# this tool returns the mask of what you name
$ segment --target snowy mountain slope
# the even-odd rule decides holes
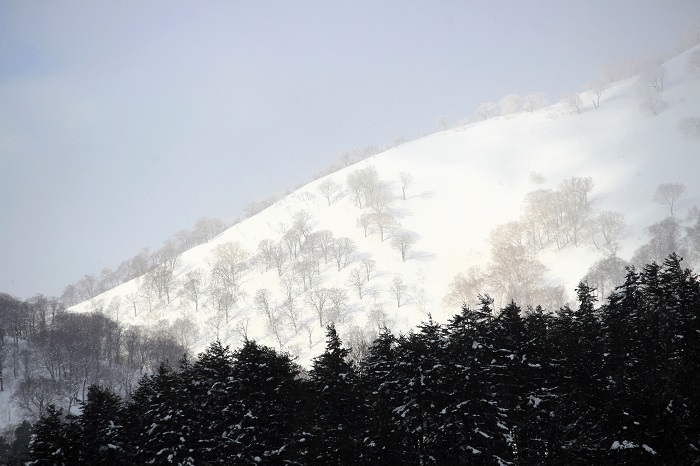
[[[191,345],[195,353],[217,337],[236,346],[244,335],[272,346],[282,346],[306,363],[323,348],[324,331],[307,296],[313,289],[346,288],[347,296],[338,325],[340,334],[347,339],[360,328],[370,333],[381,320],[396,332],[409,330],[430,314],[441,322],[459,310],[442,303],[453,276],[475,265],[486,267],[490,259],[489,234],[497,225],[519,219],[526,193],[539,189],[555,189],[563,180],[573,177],[593,178],[592,204],[595,211],[609,210],[624,213],[627,226],[618,255],[627,261],[647,237],[643,229],[668,215],[668,207],[651,202],[653,192],[660,183],[676,182],[685,184],[688,192],[677,201],[676,216],[682,219],[693,205],[700,205],[700,191],[696,180],[700,172],[700,138],[686,136],[677,128],[682,117],[700,117],[700,80],[685,71],[688,51],[667,63],[662,110],[655,116],[640,109],[635,77],[614,84],[602,95],[600,109],[593,108],[591,92],[583,93],[581,114],[561,103],[533,112],[503,116],[435,134],[403,144],[302,187],[264,211],[232,227],[213,240],[183,253],[174,275],[177,283],[170,299],[145,296],[146,277],[130,281],[71,309],[77,311],[103,310],[127,324],[152,325],[163,319],[170,322],[183,317],[198,332]],[[321,257],[313,288],[306,291],[300,281],[295,286],[295,304],[301,310],[296,327],[279,312],[276,338],[270,330],[267,317],[258,310],[254,299],[258,290],[268,288],[273,305],[281,306],[286,297],[275,267],[265,271],[254,263],[255,252],[263,238],[279,243],[300,210],[310,213],[312,231],[330,230],[335,238],[348,237],[358,245],[350,263],[340,271],[332,259],[327,265]],[[400,223],[400,229],[414,233],[417,239],[404,263],[398,251],[391,247],[391,232],[382,243],[375,228],[367,237],[356,222],[364,211],[355,205],[346,185],[349,174],[372,165],[392,195],[388,210]],[[197,311],[181,291],[188,272],[199,270],[210,278],[217,246],[233,242],[249,253],[241,284],[242,296],[229,312],[228,321],[219,314],[213,294],[205,292]],[[602,254],[591,246],[542,251],[537,258],[547,266],[546,283],[564,286],[571,297],[577,282]],[[364,257],[377,263],[362,300],[348,282],[349,276]],[[328,206],[318,187],[329,178],[345,187],[345,193]],[[399,307],[390,285],[398,273],[406,286],[404,302]],[[403,201],[399,176],[402,171],[413,176]],[[287,260],[282,275],[293,277],[294,260]],[[529,181],[531,171],[541,174],[545,181],[540,185]]]

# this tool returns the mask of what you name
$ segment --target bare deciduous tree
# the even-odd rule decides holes
[[[590,268],[585,278],[586,281],[595,288],[599,299],[605,299],[618,283],[623,283],[625,276],[625,267],[629,265],[623,260],[613,255],[611,255],[595,262]]]
[[[563,193],[568,197],[573,197],[573,201],[578,204],[584,206],[589,206],[589,195],[592,191],[594,184],[592,177],[572,177],[561,182],[559,186],[559,191]]]
[[[515,113],[520,111],[522,107],[522,97],[518,95],[512,94],[503,97],[499,100],[499,104],[501,111],[501,115],[507,115]]]
[[[668,217],[663,220],[647,228],[646,231],[651,237],[649,242],[637,249],[633,255],[631,262],[636,266],[641,267],[652,262],[662,263],[671,253],[676,253],[682,257],[687,256],[687,251],[682,240],[682,234],[683,230],[679,221],[674,217]]]
[[[369,207],[375,214],[384,213],[391,203],[393,198],[386,183],[380,182],[368,195],[366,199],[366,207]]]
[[[652,200],[657,203],[664,205],[668,205],[670,208],[671,216],[675,215],[673,210],[675,202],[687,191],[685,185],[681,183],[664,183],[659,185],[653,195]]]
[[[224,221],[218,218],[201,217],[196,222],[194,228],[193,235],[199,244],[208,242],[226,229],[226,225]]]
[[[641,80],[636,84],[636,89],[640,102],[639,106],[641,111],[648,112],[654,115],[658,115],[664,105],[664,102],[662,98],[662,94],[656,89],[647,85],[645,81]]]
[[[246,260],[249,256],[248,252],[237,242],[228,242],[217,245],[213,251],[214,261],[209,263],[212,267],[211,272],[211,280],[213,288],[221,289],[224,293],[219,293],[220,298],[227,294],[231,301],[230,305],[235,306],[242,294],[242,288],[243,276],[247,269],[247,264]]]
[[[366,281],[369,282],[376,268],[376,261],[370,258],[362,258],[361,262],[364,268],[366,276]]]
[[[600,250],[612,255],[616,254],[620,247],[619,240],[623,233],[626,227],[623,214],[617,212],[605,211],[597,215],[593,221],[593,230],[591,238],[595,247]]]
[[[535,305],[536,294],[544,282],[545,266],[531,255],[518,253],[515,249],[506,249],[499,251],[493,251],[493,261],[489,268],[488,276],[490,285],[503,302],[514,301],[524,306]]]
[[[649,87],[660,93],[664,90],[665,67],[663,64],[663,59],[660,57],[650,57],[642,63],[641,68],[640,79]]]
[[[357,162],[358,161],[356,155],[353,151],[345,151],[338,155],[338,160],[342,167],[347,167]]]
[[[313,226],[312,217],[310,213],[304,210],[296,212],[293,216],[293,220],[292,229],[298,232],[305,241],[312,232]]]
[[[60,382],[49,378],[41,377],[27,377],[20,382],[12,396],[12,398],[21,411],[28,417],[35,420],[45,416],[47,407],[51,404],[58,404],[60,399],[64,397]]]
[[[186,317],[178,317],[173,323],[171,327],[171,331],[174,336],[177,343],[190,352],[199,335],[199,328],[195,320]]]
[[[342,270],[350,261],[350,259],[357,249],[355,242],[349,238],[345,237],[341,237],[336,240],[333,246],[333,257],[335,258],[338,269],[338,271]]]
[[[528,112],[532,112],[538,109],[542,108],[547,105],[547,98],[545,94],[541,92],[532,92],[524,97],[522,101],[522,109]]]
[[[393,295],[397,303],[397,307],[401,307],[405,297],[406,290],[406,286],[404,282],[403,277],[399,274],[395,274],[390,284],[389,290]]]
[[[314,308],[318,317],[319,325],[322,329],[324,326],[324,319],[326,307],[328,303],[330,297],[330,293],[328,289],[323,288],[310,291],[306,296],[306,302]]]
[[[401,256],[403,262],[405,262],[409,249],[414,245],[417,239],[415,233],[408,231],[402,230],[394,233],[391,239],[391,244],[392,248],[400,252]]]
[[[298,332],[299,328],[299,322],[301,318],[301,314],[302,308],[297,306],[295,298],[290,300],[285,300],[282,304],[282,310],[283,316],[287,322],[291,323],[294,330],[295,336]]]
[[[240,336],[241,342],[245,342],[249,340],[249,327],[250,319],[246,318],[240,320],[236,322],[235,327],[234,326],[236,332]]]
[[[132,292],[127,294],[126,293],[125,297],[128,303],[132,306],[134,313],[135,318],[138,314],[138,305],[140,301],[139,293],[135,292]]]
[[[286,247],[289,254],[289,259],[292,260],[297,258],[300,250],[302,241],[301,238],[301,234],[295,229],[290,229],[283,235],[282,240],[283,243]]]
[[[491,231],[489,239],[491,244],[492,254],[496,255],[502,251],[509,251],[513,250],[518,254],[527,254],[527,240],[526,231],[523,223],[518,221],[512,221],[507,223],[499,225]]]
[[[327,178],[319,183],[318,188],[319,192],[325,197],[329,207],[333,202],[334,198],[340,193],[342,189],[341,185],[330,178]]]
[[[281,244],[278,244],[271,249],[271,257],[270,255],[272,261],[275,265],[278,273],[278,277],[282,277],[283,267],[287,260],[287,257]]]
[[[387,314],[382,306],[376,305],[371,307],[367,313],[368,324],[372,324],[372,326],[378,330],[388,327],[388,318]]]
[[[143,248],[142,251],[132,258],[130,262],[130,278],[135,278],[144,275],[149,269],[151,265],[151,259],[150,254],[147,248]]]
[[[344,307],[347,300],[347,294],[346,290],[339,288],[330,288],[328,292],[328,299],[330,303],[329,316],[329,320],[334,323],[341,323],[344,319]]]
[[[367,281],[365,272],[362,268],[358,266],[353,268],[350,272],[349,276],[347,280],[347,284],[356,290],[358,294],[359,299],[362,300],[364,296],[363,293],[363,288]]]
[[[380,213],[375,213],[371,214],[371,219],[373,224],[378,228],[380,235],[380,241],[384,241],[385,237],[385,233],[390,229],[398,225],[398,223],[391,213],[385,212]]]
[[[363,212],[358,218],[356,223],[358,227],[363,227],[364,237],[366,238],[369,232],[369,228],[372,224],[372,214],[365,212]]]
[[[609,87],[609,83],[608,83],[602,79],[595,79],[586,86],[594,93],[595,97],[592,101],[595,108],[600,108],[600,99],[602,95]]]
[[[170,292],[172,287],[176,269],[180,266],[180,254],[175,243],[171,240],[167,240],[162,248],[154,254],[154,258],[155,265],[148,273],[152,281],[156,288],[159,297],[166,295],[167,301],[170,304]]]
[[[335,239],[332,231],[328,230],[320,230],[314,234],[317,240],[317,242],[321,255],[324,259],[324,263],[327,264],[331,255],[333,246]]]
[[[318,269],[318,261],[311,257],[307,256],[303,256],[294,263],[293,271],[301,280],[304,291],[314,287],[317,280],[319,270]]]
[[[464,305],[476,305],[478,302],[478,296],[485,292],[486,277],[482,270],[477,266],[473,266],[468,269],[466,273],[456,274],[448,288],[448,294],[443,298],[443,302],[447,305],[453,307]]]
[[[277,245],[272,239],[266,238],[261,240],[257,248],[258,262],[261,266],[262,272],[269,270],[273,266],[274,262],[272,258],[274,249]]]
[[[543,184],[546,180],[544,176],[544,175],[535,171],[531,171],[528,176],[528,180],[530,183],[537,184]]]
[[[374,199],[377,192],[380,188],[381,182],[377,171],[374,166],[369,166],[355,171],[349,174],[347,180],[347,184],[349,191],[353,194],[354,200],[356,206],[362,208],[364,200],[364,206],[369,206],[372,199]]]
[[[569,93],[562,96],[561,101],[570,108],[576,110],[578,114],[580,114],[583,103],[581,96],[577,93]]]
[[[476,116],[484,120],[498,116],[498,106],[494,103],[489,102],[480,104],[477,108],[475,112]]]
[[[399,176],[400,182],[401,180],[402,192],[403,200],[406,200],[406,188],[410,185],[413,180],[413,178],[411,174],[406,172],[401,172]]]
[[[301,293],[298,286],[298,278],[293,274],[289,273],[285,273],[279,280],[280,285],[285,294],[285,299],[289,300],[293,299]]]
[[[267,289],[259,289],[256,293],[253,300],[255,306],[257,310],[266,316],[269,320],[273,320],[275,317],[275,311],[274,306],[271,301],[272,299],[270,291]]]
[[[199,311],[199,306],[205,286],[204,277],[204,273],[199,269],[185,273],[186,275],[183,284],[183,295],[195,304],[195,311]]]

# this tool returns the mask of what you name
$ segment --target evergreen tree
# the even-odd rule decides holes
[[[189,419],[188,428],[195,437],[192,442],[192,456],[199,462],[207,464],[232,464],[242,455],[242,446],[239,440],[242,428],[240,421],[245,413],[241,400],[237,397],[234,373],[234,355],[228,346],[223,346],[220,341],[216,341],[200,354],[195,362],[184,370],[182,375],[187,391],[182,412],[186,412]]]
[[[250,462],[277,463],[288,461],[301,460],[305,452],[301,448],[302,432],[309,429],[302,383],[298,376],[300,371],[287,354],[280,354],[271,348],[259,345],[253,341],[247,340],[241,349],[234,352],[233,375],[235,382],[235,394],[244,414],[238,422],[239,435],[235,441],[241,445],[240,460]]]
[[[442,329],[431,320],[419,326],[419,332],[400,337],[398,343],[396,371],[399,381],[398,405],[394,410],[406,452],[414,464],[424,464],[445,461],[449,462],[455,455],[456,450],[450,442],[452,432],[449,425],[442,424],[439,413],[451,404],[449,389],[444,378],[445,373],[444,348],[442,341]]]
[[[396,370],[396,339],[386,327],[381,330],[378,337],[369,348],[366,356],[361,362],[360,372],[361,376],[360,384],[363,403],[362,433],[360,437],[363,441],[361,457],[362,464],[406,464],[410,462],[401,444],[401,437],[393,418],[393,411],[398,405],[398,395],[401,389]]]
[[[505,463],[510,455],[508,415],[504,408],[500,407],[496,398],[495,378],[492,372],[495,361],[496,349],[494,345],[494,318],[491,299],[487,296],[482,296],[480,306],[475,309],[464,307],[461,313],[453,317],[447,325],[446,360],[449,368],[445,385],[450,391],[450,405],[441,415],[441,429],[458,450],[462,462],[478,465]]]
[[[179,374],[163,362],[155,375],[144,377],[140,382],[127,409],[128,426],[125,430],[128,434],[125,440],[131,448],[130,456],[133,462],[140,464],[168,465],[172,464],[191,465],[195,464],[194,455],[199,452],[197,438],[206,437],[206,432],[196,429],[196,420],[189,409],[193,401],[188,391],[188,385]],[[187,370],[187,362],[183,361],[182,369]]]
[[[88,390],[87,400],[83,407],[78,423],[80,435],[80,462],[84,464],[101,465],[110,465],[125,464],[125,452],[123,446],[123,420],[124,408],[121,398],[108,389],[93,384]]]
[[[559,399],[557,389],[559,381],[557,377],[559,351],[552,338],[552,328],[555,316],[538,306],[533,310],[528,310],[524,319],[526,339],[524,343],[522,361],[523,380],[521,398],[521,416],[517,424],[516,449],[518,462],[524,465],[528,464],[555,465],[551,450],[559,434],[550,416]]]
[[[12,460],[9,464],[25,464],[29,458],[30,452],[30,444],[32,437],[32,426],[30,422],[24,419],[16,428],[14,434],[14,439],[10,447],[10,452]]]
[[[327,341],[324,353],[314,359],[310,373],[310,381],[315,399],[314,424],[310,463],[315,464],[326,464],[347,465],[354,464],[357,457],[358,408],[356,370],[348,360],[349,349],[344,348],[334,326],[328,325],[326,335]]]
[[[554,427],[558,434],[550,448],[553,464],[595,464],[599,462],[600,452],[604,450],[605,435],[601,420],[602,409],[598,404],[604,391],[604,382],[601,370],[603,356],[602,339],[602,326],[595,305],[595,291],[582,281],[577,289],[579,305],[575,311],[565,306],[558,312],[554,324],[554,343],[558,345],[561,356],[555,361],[557,373],[557,398],[552,410]]]
[[[80,441],[78,435],[69,437],[67,426],[63,419],[62,409],[52,404],[47,407],[45,416],[40,418],[35,425],[33,435],[30,444],[30,451],[29,455],[33,465],[40,466],[60,466],[64,465],[77,464],[79,460],[76,454],[71,454],[70,449],[71,443]]]

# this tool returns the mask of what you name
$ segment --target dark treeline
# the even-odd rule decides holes
[[[0,292],[0,391],[12,386],[12,401],[26,418],[34,420],[45,414],[46,407],[52,403],[70,410],[73,405],[86,399],[87,389],[91,384],[100,384],[128,398],[143,374],[155,371],[163,360],[177,361],[185,351],[165,326],[148,329],[133,325],[126,325],[97,312],[77,313],[67,311],[58,300],[39,295],[24,301]]]
[[[351,362],[334,327],[328,327],[326,349],[305,372],[286,355],[248,340],[235,352],[215,342],[193,362],[183,358],[176,370],[163,364],[157,373],[144,377],[130,399],[124,400],[105,387],[91,386],[80,416],[68,416],[53,405],[36,424],[30,453],[35,465],[67,464],[337,464],[604,465],[688,465],[700,462],[700,280],[672,254],[661,266],[653,263],[639,271],[629,268],[624,282],[603,305],[597,306],[594,290],[582,282],[577,290],[578,304],[552,313],[539,308],[522,310],[514,303],[496,311],[487,296],[473,309],[465,307],[444,325],[429,321],[407,335],[395,336],[384,330],[359,363]]]

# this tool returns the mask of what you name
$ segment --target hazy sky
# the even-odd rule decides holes
[[[179,229],[190,228],[199,216],[218,216],[229,222],[240,216],[245,205],[307,180],[332,162],[344,150],[388,143],[401,136],[411,139],[434,130],[441,115],[453,122],[472,118],[477,105],[513,93],[545,92],[553,103],[565,92],[580,91],[608,62],[672,50],[680,32],[700,19],[699,0],[403,1],[71,1],[35,2],[7,0],[0,2],[0,291],[26,298],[36,293],[57,297],[68,283],[117,265],[146,247],[155,250]]]

